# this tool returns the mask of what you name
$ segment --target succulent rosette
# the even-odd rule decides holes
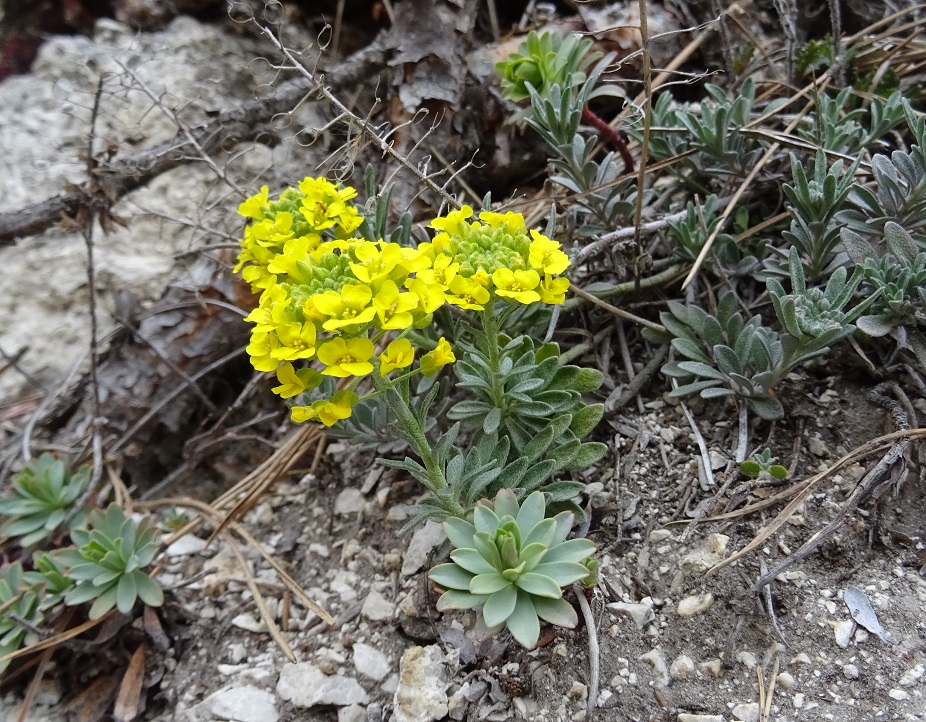
[[[444,523],[447,536],[455,548],[450,555],[452,562],[436,566],[428,576],[444,590],[437,604],[439,610],[481,608],[477,623],[477,632],[482,636],[494,633],[506,626],[518,642],[530,650],[537,645],[541,619],[558,626],[574,628],[578,622],[575,610],[563,597],[562,588],[585,578],[590,571],[582,564],[596,549],[589,539],[567,539],[574,520],[572,512],[563,512],[547,519],[543,492],[531,493],[520,505],[512,489],[501,489],[493,501],[483,500],[476,505],[472,523],[459,518],[449,517]]]

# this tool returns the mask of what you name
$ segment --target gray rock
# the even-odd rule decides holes
[[[363,494],[360,490],[352,487],[349,487],[342,490],[338,495],[335,501],[334,508],[335,514],[340,515],[347,515],[359,512],[363,508],[365,501]]]
[[[760,705],[756,702],[735,705],[731,711],[734,717],[741,722],[758,722],[760,717]]]
[[[367,713],[365,707],[358,705],[349,705],[338,710],[338,722],[367,722]]]
[[[311,707],[317,705],[329,705],[346,706],[356,704],[367,704],[369,700],[368,695],[355,679],[339,675],[328,676],[311,663],[300,663],[296,664],[287,664],[282,668],[276,690],[278,695],[285,701],[290,701],[295,707]]]
[[[400,663],[399,684],[394,696],[394,710],[392,722],[431,722],[439,720],[448,714],[448,696],[446,692],[449,682],[442,649],[435,645],[426,647],[415,646],[406,650]]]
[[[231,687],[219,690],[208,697],[196,708],[195,714],[201,718],[216,718],[237,722],[277,722],[279,718],[274,696],[269,692],[250,685]]]
[[[678,615],[682,617],[691,617],[705,612],[709,609],[715,599],[711,593],[701,595],[695,595],[686,597],[679,602],[677,608]]]
[[[417,572],[427,563],[428,557],[434,548],[446,539],[442,524],[429,520],[425,525],[417,529],[411,539],[403,561],[401,576],[409,576]]]
[[[361,609],[361,614],[366,618],[372,621],[387,621],[393,618],[395,611],[395,605],[383,597],[379,592],[374,589],[369,592],[365,600]]]
[[[353,661],[358,673],[377,681],[382,681],[392,670],[392,665],[387,657],[381,652],[368,644],[358,643],[353,645]]]
[[[695,663],[689,656],[682,654],[675,659],[670,666],[669,670],[669,674],[672,679],[682,679],[691,674],[695,667]]]
[[[651,666],[656,676],[656,685],[666,687],[669,683],[669,669],[662,651],[658,649],[654,649],[644,654],[639,656],[639,660],[645,662]]]
[[[180,557],[195,554],[205,549],[208,542],[192,534],[187,534],[168,546],[164,553],[169,557]]]
[[[609,603],[607,608],[617,613],[631,618],[635,623],[638,629],[642,630],[649,623],[654,621],[655,617],[653,609],[653,602],[650,597],[646,597],[639,603],[627,603],[623,602]]]

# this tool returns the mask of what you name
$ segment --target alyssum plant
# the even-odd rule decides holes
[[[380,462],[409,472],[431,492],[415,507],[408,528],[428,518],[469,525],[478,512],[481,497],[501,495],[536,509],[539,499],[541,520],[547,506],[568,507],[583,485],[556,477],[562,472],[586,467],[604,456],[605,446],[582,441],[602,416],[601,405],[583,405],[580,395],[601,385],[601,374],[561,364],[555,345],[536,346],[527,336],[507,337],[506,321],[515,310],[535,304],[562,304],[570,282],[562,275],[571,263],[557,242],[526,226],[520,213],[474,212],[468,205],[432,221],[433,238],[414,247],[356,234],[385,233],[380,223],[366,223],[353,202],[356,190],[309,177],[271,201],[265,188],[238,209],[254,221],[245,229],[238,269],[261,295],[258,308],[247,317],[254,324],[248,352],[256,370],[275,371],[279,385],[272,390],[283,398],[299,399],[290,411],[294,422],[317,420],[328,427],[351,416],[360,399],[381,398],[391,414],[394,430],[415,456]],[[447,415],[455,423],[442,431],[428,413],[442,387],[436,383],[413,405],[410,381],[437,374],[445,365],[457,362],[458,388],[472,397],[458,402]],[[571,528],[572,513],[556,522],[561,543]],[[439,316],[454,343],[433,332]],[[529,626],[524,604],[509,613]],[[553,575],[557,589],[576,579]],[[519,640],[531,642],[531,634],[520,634]]]

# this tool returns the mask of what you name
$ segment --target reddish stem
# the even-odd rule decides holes
[[[634,169],[634,162],[626,143],[620,135],[608,124],[586,106],[582,112],[582,122],[592,127],[596,130],[603,141],[619,153],[624,162],[624,174],[632,173]]]

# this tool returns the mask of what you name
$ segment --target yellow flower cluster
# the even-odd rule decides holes
[[[351,237],[364,221],[351,201],[356,195],[354,188],[340,188],[324,179],[305,178],[296,189],[286,189],[277,200],[269,200],[267,187],[240,205],[238,213],[253,220],[246,229],[236,269],[260,296],[259,306],[245,319],[254,324],[247,350],[255,370],[275,371],[279,384],[272,391],[287,399],[319,386],[326,376],[350,380],[348,387],[310,405],[292,407],[292,420],[299,422],[316,419],[329,426],[349,416],[359,397],[354,391],[360,379],[376,370],[384,375],[413,366],[416,351],[404,332],[429,325],[433,313],[445,303],[479,311],[495,299],[524,303],[563,303],[569,280],[557,277],[570,265],[559,244],[532,230],[528,235],[521,214],[481,213],[478,221],[467,221],[474,214],[469,206],[434,221],[431,226],[439,231],[432,242],[409,248],[380,240],[375,242]],[[448,342],[442,337],[434,349],[419,359],[419,372],[429,376],[456,359]],[[396,336],[376,357],[376,345],[390,333]]]

